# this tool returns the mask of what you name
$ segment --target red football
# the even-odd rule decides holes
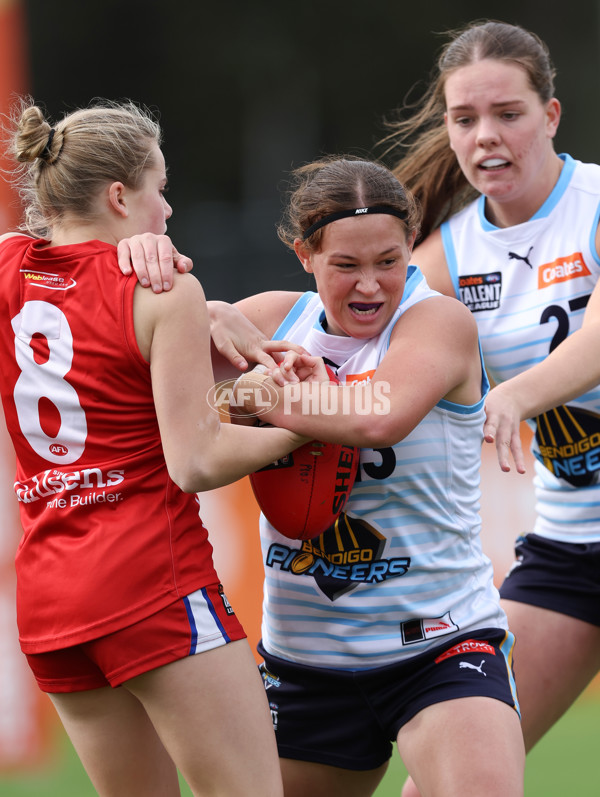
[[[359,464],[360,449],[354,446],[313,441],[297,449],[283,458],[250,475],[250,481],[257,501],[265,517],[280,534],[293,539],[310,539],[319,535],[332,525],[341,513],[354,484]],[[331,381],[340,382],[328,366]]]
[[[353,446],[313,441],[297,449],[285,457],[250,475],[250,481],[259,506],[267,519],[280,534],[293,539],[308,539],[318,536],[333,524],[343,509],[354,483],[358,467],[360,450]]]

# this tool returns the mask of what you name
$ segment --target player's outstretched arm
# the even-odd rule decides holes
[[[209,321],[203,291],[198,281],[190,274],[176,275],[172,291],[158,295],[137,286],[134,296],[134,317],[136,336],[142,355],[150,364],[154,400],[164,454],[170,476],[177,485],[187,493],[209,490],[229,483],[268,464],[303,444],[307,439],[284,429],[241,427],[221,422],[219,412],[210,402],[214,384],[210,355]]]
[[[439,296],[426,299],[405,312],[394,328],[388,350],[371,378],[344,384],[331,384],[325,381],[275,384],[279,399],[261,415],[264,420],[315,439],[367,448],[382,448],[396,443],[410,433],[442,398],[458,403],[473,404],[481,400],[481,370],[476,325],[468,309],[455,299]],[[450,326],[455,332],[449,339],[447,331]]]
[[[518,473],[525,473],[525,463],[520,435],[521,409],[512,396],[508,382],[500,385],[493,389],[488,395],[485,402],[486,418],[484,426],[484,440],[488,443],[495,443],[499,465],[502,471],[510,472],[510,453],[513,459]]]
[[[524,462],[519,431],[521,421],[534,417],[555,407],[575,399],[600,383],[600,289],[597,285],[587,307],[582,327],[567,338],[540,363],[494,388],[486,398],[486,410],[487,418],[484,430],[485,441],[496,444],[499,464],[503,471],[510,471],[509,452],[511,453],[518,473],[525,472]]]

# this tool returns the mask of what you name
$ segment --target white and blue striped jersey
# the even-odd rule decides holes
[[[566,337],[581,326],[587,301],[600,275],[600,258],[594,246],[600,211],[600,165],[582,163],[562,154],[564,163],[559,180],[547,200],[529,221],[506,228],[497,228],[485,218],[485,197],[480,197],[441,226],[446,258],[458,297],[471,309],[477,321],[486,368],[493,382],[500,383],[540,362]],[[534,432],[532,448],[535,457],[536,533],[555,540],[576,543],[600,541],[600,389],[596,388],[576,400],[528,421]]]
[[[469,407],[442,400],[404,440],[386,449],[362,449],[358,477],[342,515],[334,525],[316,539],[295,542],[279,534],[262,515],[260,524],[265,576],[262,635],[265,648],[274,655],[313,666],[346,669],[363,669],[405,660],[459,634],[486,627],[507,628],[492,578],[492,565],[480,548],[479,478],[484,410],[483,400]],[[317,293],[304,293],[273,337],[297,342],[332,365],[343,383],[357,383],[370,378],[387,351],[393,327],[409,306],[434,295],[417,268],[410,265],[402,303],[380,336],[366,340],[331,335],[323,330],[324,308]],[[482,395],[487,392],[487,378],[483,376]]]

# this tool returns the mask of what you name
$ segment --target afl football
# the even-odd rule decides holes
[[[359,465],[360,449],[354,446],[337,443],[327,443],[314,440],[305,444],[286,456],[251,474],[250,481],[257,501],[265,517],[278,532],[291,539],[310,539],[319,535],[332,525],[341,513],[351,492]],[[331,370],[327,367],[332,381],[340,383]]]

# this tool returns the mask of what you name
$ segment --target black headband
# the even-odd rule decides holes
[[[399,210],[390,206],[382,205],[365,207],[350,209],[332,213],[323,217],[308,228],[303,234],[303,241],[312,235],[315,231],[328,224],[343,218],[373,214],[383,214],[392,215],[404,221],[406,221],[408,215],[406,211]]]
[[[40,158],[45,158],[51,154],[51,147],[56,131],[54,128],[51,128],[47,142],[41,154]]]

